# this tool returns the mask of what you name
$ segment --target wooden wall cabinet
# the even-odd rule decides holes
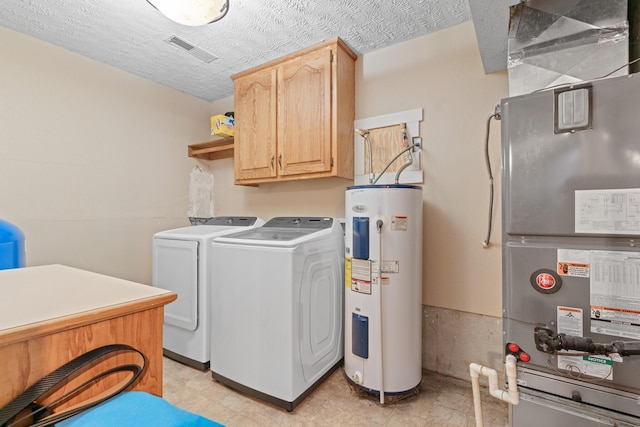
[[[339,177],[353,179],[353,124],[355,113],[355,64],[356,56],[341,39],[336,38],[232,76],[234,83],[235,136],[234,161],[236,184],[251,185],[270,182],[328,177]]]

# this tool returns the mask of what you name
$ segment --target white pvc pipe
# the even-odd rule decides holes
[[[483,427],[483,422],[480,391],[478,376],[479,378],[479,374],[477,370],[477,364],[472,363],[470,366],[470,373],[472,381],[472,388],[474,407],[474,411],[476,423],[476,427]]]
[[[483,427],[483,423],[480,394],[479,379],[480,375],[487,376],[489,383],[489,390],[491,395],[496,398],[516,406],[519,402],[519,393],[517,389],[516,376],[516,357],[510,354],[505,357],[505,369],[507,378],[508,390],[501,389],[498,384],[498,376],[496,370],[474,363],[470,363],[470,374],[472,381],[472,385],[476,423],[476,427]]]
[[[383,360],[383,337],[382,326],[383,328],[382,295],[383,290],[382,281],[382,220],[378,219],[376,224],[379,238],[378,247],[379,245],[378,262],[378,274],[379,296],[379,355],[380,359],[379,370],[380,382],[379,380],[380,388],[380,404],[385,404],[384,387],[384,382],[383,377],[384,373]]]

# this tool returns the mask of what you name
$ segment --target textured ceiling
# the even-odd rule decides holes
[[[230,11],[222,20],[207,26],[187,27],[168,20],[144,0],[0,0],[0,25],[23,33],[206,100],[216,100],[233,94],[232,74],[304,48],[338,35],[359,55],[417,37],[470,20],[474,10],[474,23],[482,21],[482,28],[475,24],[485,70],[492,72],[506,67],[506,40],[509,8],[504,8],[496,19],[496,13],[486,14],[481,4],[503,3],[508,0],[326,0],[230,0]],[[217,60],[207,63],[163,40],[174,35],[216,56]],[[488,53],[483,53],[482,41],[492,35],[499,45]],[[488,65],[484,58],[496,54],[498,65]],[[504,54],[493,52],[498,49],[504,49]]]

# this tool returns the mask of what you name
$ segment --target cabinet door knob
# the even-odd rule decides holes
[[[282,153],[280,153],[278,159],[278,161],[279,165],[281,171],[282,169]]]
[[[275,157],[276,156],[272,155],[271,160],[271,169],[274,170],[274,163]]]

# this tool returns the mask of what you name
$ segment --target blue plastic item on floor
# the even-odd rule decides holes
[[[24,267],[25,262],[24,234],[19,228],[12,224],[0,219],[0,270]]]
[[[90,409],[56,424],[57,427],[138,427],[142,426],[165,427],[224,427],[223,425],[174,406],[162,398],[143,392],[132,391],[122,393]]]

